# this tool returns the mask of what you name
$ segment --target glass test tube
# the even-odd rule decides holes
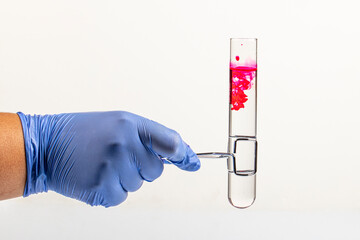
[[[228,150],[226,153],[218,152],[196,153],[201,158],[227,158],[228,172],[228,199],[233,206],[239,208],[246,208],[250,206],[254,203],[256,196],[257,147],[256,133],[257,119],[257,81],[257,39],[253,38],[232,38],[230,41],[230,78],[229,111],[229,127]]]
[[[257,51],[257,39],[251,38],[232,38],[230,41],[230,88],[229,111],[229,128],[228,153],[233,154],[231,157],[228,157],[228,198],[233,207],[244,208],[251,206],[255,200],[256,196],[256,167],[257,149],[256,132],[257,118],[256,114],[257,110]]]

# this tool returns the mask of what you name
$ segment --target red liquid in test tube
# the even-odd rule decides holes
[[[246,91],[251,90],[252,86],[254,85],[254,81],[256,74],[257,68],[255,67],[240,66],[236,67],[231,67],[230,65],[230,72],[231,84],[230,82],[231,89],[230,104],[232,105],[231,110],[235,110],[237,111],[246,106],[244,105],[248,99],[248,96],[246,95]],[[238,60],[238,55],[237,58]]]

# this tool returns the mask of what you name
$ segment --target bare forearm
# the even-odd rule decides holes
[[[23,195],[24,187],[26,179],[26,168],[25,155],[24,142],[21,123],[19,118],[17,114],[9,113],[0,113],[0,200],[17,197]]]

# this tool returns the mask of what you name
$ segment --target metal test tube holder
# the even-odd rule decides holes
[[[218,152],[198,153],[198,158],[227,158],[228,174],[228,197],[229,201],[234,207],[241,208],[246,208],[250,206],[254,203],[256,196],[257,149],[256,131],[257,121],[257,39],[251,38],[232,38],[230,41],[230,91],[229,114],[229,126],[228,149],[227,153]]]

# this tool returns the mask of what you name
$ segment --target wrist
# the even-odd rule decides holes
[[[42,116],[38,115],[26,115],[21,112],[17,112],[18,115],[21,121],[24,138],[25,149],[26,165],[26,170],[27,174],[25,186],[23,196],[26,197],[34,193],[47,192],[48,188],[47,183],[47,173],[46,169],[47,153],[49,138],[49,134],[54,123],[52,115],[46,115]]]

